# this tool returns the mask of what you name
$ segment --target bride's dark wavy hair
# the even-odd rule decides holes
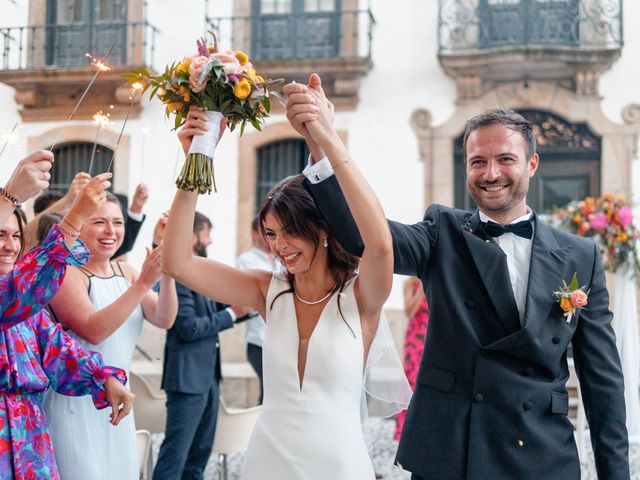
[[[310,241],[315,247],[317,251],[321,241],[322,231],[327,232],[327,259],[328,269],[341,294],[351,274],[355,272],[359,263],[359,258],[347,252],[331,234],[330,228],[309,192],[303,186],[304,176],[300,174],[286,178],[271,188],[262,201],[259,216],[259,223],[262,235],[266,234],[264,224],[267,213],[272,213],[278,220],[288,235],[296,236]],[[287,278],[290,288],[277,294],[272,302],[270,308],[282,294],[294,292],[295,276],[287,271]],[[338,297],[338,308],[344,320],[340,306],[340,297]]]

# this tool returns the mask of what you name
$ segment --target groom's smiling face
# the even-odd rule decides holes
[[[500,123],[480,127],[469,134],[466,145],[466,159],[467,185],[469,192],[481,211],[503,224],[527,213],[526,198],[530,179],[534,174],[538,165],[538,157],[535,153],[531,158],[527,158],[527,150],[524,138],[520,132],[515,131]]]

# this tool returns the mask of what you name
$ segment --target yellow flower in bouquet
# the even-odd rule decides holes
[[[235,55],[240,65],[244,65],[245,64],[249,61],[249,57],[248,56],[245,52],[239,50],[235,52]]]
[[[252,87],[250,82],[246,78],[242,78],[237,83],[234,88],[234,95],[238,98],[243,100],[247,98],[251,93]]]
[[[260,130],[270,111],[269,87],[278,81],[266,80],[258,75],[245,52],[228,50],[223,51],[218,48],[216,39],[212,32],[213,45],[207,45],[203,39],[197,40],[197,55],[184,57],[181,61],[166,66],[164,72],[159,75],[152,75],[148,70],[141,68],[123,75],[130,83],[143,82],[145,91],[151,87],[150,98],[157,98],[165,104],[166,117],[175,114],[174,129],[178,128],[184,124],[190,107],[194,104],[208,113],[217,112],[227,119],[228,128],[233,131],[239,125],[241,136],[247,123]],[[202,142],[208,146],[190,153],[176,184],[180,188],[190,191],[196,190],[200,193],[216,190],[212,161],[215,142]],[[203,137],[216,130],[215,126],[211,125]],[[212,114],[211,121],[219,116]]]

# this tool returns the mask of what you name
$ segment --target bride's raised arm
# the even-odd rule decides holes
[[[318,76],[313,73],[308,86],[300,85],[289,92],[288,99],[287,116],[296,130],[308,132],[307,140],[313,153],[322,149],[330,162],[358,228],[365,247],[360,263],[359,276],[356,285],[360,311],[376,323],[372,327],[377,327],[378,314],[382,308],[391,290],[393,275],[393,253],[392,238],[384,212],[376,195],[360,171],[333,127],[333,109],[331,103],[326,99]]]
[[[239,270],[216,261],[194,255],[192,247],[193,225],[198,194],[177,189],[170,212],[163,241],[163,268],[165,272],[187,287],[205,296],[222,303],[251,307],[259,311],[264,319],[265,299],[271,273],[259,270]],[[182,130],[178,133],[181,143],[187,152],[193,136],[204,133],[205,129],[204,112],[193,107]]]

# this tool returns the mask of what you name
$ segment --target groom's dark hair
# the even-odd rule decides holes
[[[487,110],[473,117],[467,121],[463,138],[463,144],[464,158],[466,163],[466,148],[469,135],[474,131],[482,127],[499,123],[514,131],[520,132],[525,142],[527,161],[536,153],[536,141],[532,123],[525,119],[523,116],[512,110],[504,108],[496,108]]]

